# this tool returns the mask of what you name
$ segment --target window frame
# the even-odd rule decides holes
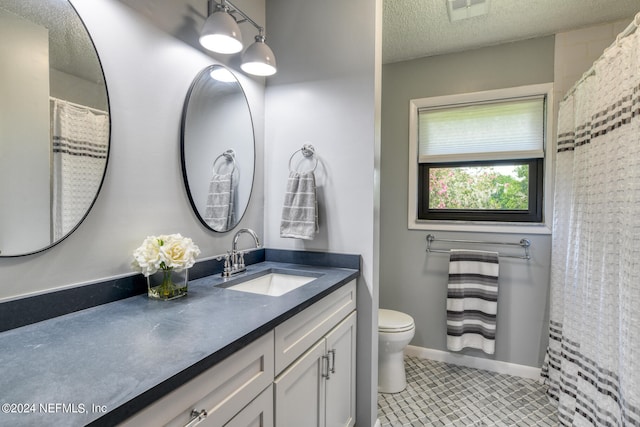
[[[422,230],[466,231],[544,234],[551,234],[552,190],[552,173],[554,138],[553,132],[554,126],[553,112],[555,108],[553,96],[553,83],[545,83],[479,92],[415,99],[409,101],[409,137],[408,228]],[[496,212],[491,211],[483,218],[474,213],[450,215],[453,210],[445,210],[444,215],[431,216],[427,219],[420,219],[421,202],[419,181],[420,175],[418,128],[418,113],[420,109],[478,103],[543,95],[546,99],[544,141],[543,149],[545,154],[536,167],[537,194],[535,200],[535,216],[525,220],[500,212],[501,219],[495,218]],[[453,162],[447,164],[471,164],[480,162],[497,164],[500,160],[485,159],[477,161]],[[422,163],[422,165],[435,165],[435,163]],[[523,160],[514,158],[512,162]],[[439,167],[448,163],[438,163]]]
[[[544,158],[539,158],[525,159],[501,160],[492,161],[488,160],[471,162],[465,161],[438,163],[422,163],[418,164],[419,172],[419,179],[423,186],[417,185],[420,190],[418,196],[418,220],[450,220],[473,221],[522,222],[540,223],[542,219],[543,193],[543,172]],[[430,188],[428,184],[429,178],[429,169],[438,168],[474,166],[498,166],[502,164],[529,165],[529,181],[528,210],[454,209],[429,209],[429,202]]]

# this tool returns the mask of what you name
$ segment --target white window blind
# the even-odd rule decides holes
[[[545,96],[540,96],[504,101],[419,109],[418,116],[419,162],[424,163],[534,158],[544,158],[544,126]]]

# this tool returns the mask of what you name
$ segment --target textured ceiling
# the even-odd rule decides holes
[[[0,0],[0,8],[10,12],[45,28],[49,31],[50,66],[55,69],[90,81],[103,84],[103,77],[96,52],[83,24],[70,4],[66,1],[16,0]]]
[[[458,21],[451,23],[448,18],[445,0],[383,0],[383,62],[388,63],[429,56],[538,37],[605,22],[628,18],[629,22],[640,10],[640,0],[491,0],[488,15]]]

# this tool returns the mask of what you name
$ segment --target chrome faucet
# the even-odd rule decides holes
[[[241,234],[246,233],[252,236],[256,249],[261,247],[260,241],[256,233],[252,229],[244,228],[239,230],[238,230],[234,236],[231,251],[227,253],[224,259],[224,268],[222,274],[223,277],[228,277],[242,272],[246,270],[244,258],[244,251],[238,251],[237,246],[238,241]]]

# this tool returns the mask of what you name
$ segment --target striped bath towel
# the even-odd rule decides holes
[[[318,231],[317,198],[315,176],[313,172],[306,172],[302,173],[291,171],[289,176],[286,188],[285,198],[282,213],[280,232],[280,236],[284,238],[295,238],[308,240],[312,240]]]
[[[495,350],[496,317],[497,311],[499,261],[497,253],[493,252],[461,250],[451,250],[450,261],[447,303],[447,348],[452,351],[459,351],[465,348],[475,348],[483,350],[486,354],[494,354]]]
[[[211,179],[207,196],[204,218],[206,222],[213,230],[223,232],[228,230],[233,226],[234,216],[234,186],[232,173],[226,174],[222,174],[214,173]]]

